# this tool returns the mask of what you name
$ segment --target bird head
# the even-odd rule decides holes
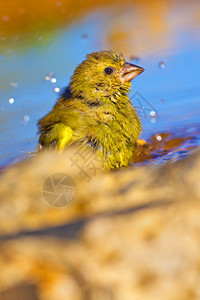
[[[120,92],[120,91],[127,92],[129,91],[131,85],[130,81],[144,71],[144,69],[140,67],[130,63],[126,62],[122,54],[117,53],[112,51],[101,51],[99,52],[95,52],[88,55],[86,60],[85,60],[76,68],[71,80],[70,86],[72,91],[75,95],[90,99],[97,100],[103,97],[112,97]]]

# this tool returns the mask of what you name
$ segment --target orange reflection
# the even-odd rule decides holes
[[[0,1],[0,38],[5,41],[4,45],[13,39],[21,40],[24,39],[32,39],[33,35],[40,35],[48,34],[53,35],[56,29],[72,22],[76,22],[93,11],[106,7],[111,11],[110,17],[105,20],[106,31],[104,39],[109,47],[115,50],[123,52],[126,55],[142,55],[147,52],[150,53],[159,47],[160,50],[164,49],[173,42],[172,36],[173,32],[176,28],[188,23],[196,25],[200,23],[200,6],[197,1],[159,0],[139,0],[127,0],[123,1],[115,0],[99,0],[95,1],[91,0],[30,0],[8,0],[6,1]],[[133,54],[131,49],[135,49]],[[186,10],[187,16],[184,16]]]

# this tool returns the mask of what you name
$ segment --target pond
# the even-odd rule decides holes
[[[30,155],[35,150],[38,140],[36,122],[52,108],[63,87],[67,86],[74,69],[85,57],[88,53],[101,50],[112,50],[122,52],[126,60],[143,66],[146,71],[133,80],[132,95],[132,101],[140,116],[143,126],[141,138],[147,140],[151,144],[153,155],[150,161],[157,164],[175,157],[182,157],[200,145],[200,77],[199,73],[200,59],[200,1],[134,1],[99,1],[93,2],[88,0],[80,1],[24,1],[1,1],[0,6],[0,77],[0,132],[1,136],[0,149],[0,167],[6,166]],[[169,148],[162,144],[164,138]]]

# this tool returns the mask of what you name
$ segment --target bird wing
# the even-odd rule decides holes
[[[74,131],[78,128],[84,127],[85,119],[85,105],[77,100],[73,99],[72,101],[68,100],[63,102],[60,98],[56,104],[51,112],[50,112],[38,122],[39,134],[40,134],[39,141],[39,149],[44,148],[56,148],[61,151],[62,151],[64,147],[68,145],[72,140]]]
[[[71,127],[59,122],[50,126],[49,129],[41,133],[39,140],[40,149],[41,148],[55,148],[55,147],[60,151],[61,151],[65,148],[64,147],[68,145],[72,139],[73,133],[73,131]]]
[[[40,135],[39,140],[39,149],[46,148],[55,148],[55,147],[60,151],[62,151],[64,147],[68,145],[72,139],[73,134],[73,130],[69,124],[71,123],[67,122],[64,122],[63,117],[63,108],[61,104],[57,103],[56,104],[53,109],[53,110],[40,120],[39,119],[38,126]]]

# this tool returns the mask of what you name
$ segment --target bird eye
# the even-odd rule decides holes
[[[104,70],[104,72],[108,75],[112,74],[114,70],[113,69],[112,67],[106,67]]]

